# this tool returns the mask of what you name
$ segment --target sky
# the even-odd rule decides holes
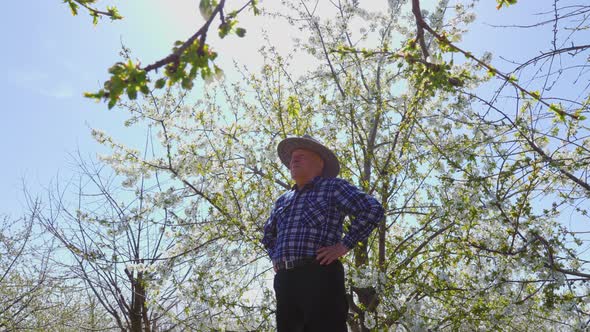
[[[73,174],[72,155],[80,151],[85,157],[108,152],[93,141],[90,135],[90,128],[101,128],[125,140],[133,140],[138,133],[122,126],[126,114],[116,110],[107,110],[104,104],[95,102],[82,96],[85,91],[97,91],[107,77],[107,69],[120,58],[118,54],[122,41],[147,63],[167,54],[174,40],[185,38],[191,29],[201,23],[191,24],[195,19],[194,1],[158,1],[150,0],[115,2],[125,19],[117,22],[103,20],[94,27],[90,17],[83,12],[77,17],[72,16],[67,6],[56,0],[46,1],[13,1],[5,3],[0,32],[1,37],[7,47],[0,55],[2,63],[7,64],[0,86],[3,101],[2,112],[4,119],[0,132],[0,146],[5,155],[0,166],[0,214],[5,213],[18,217],[24,203],[22,192],[24,186],[34,194],[40,192],[58,177],[66,181]]]
[[[108,151],[93,141],[90,135],[90,128],[101,128],[124,141],[135,140],[144,134],[122,126],[126,113],[114,109],[109,111],[104,103],[97,103],[82,96],[85,91],[97,91],[107,77],[107,68],[120,59],[118,54],[122,42],[146,65],[168,54],[174,40],[184,40],[200,27],[202,20],[198,12],[198,0],[153,0],[99,1],[99,7],[114,3],[125,18],[114,23],[104,18],[96,27],[84,12],[74,18],[61,0],[8,1],[4,3],[0,25],[0,37],[4,44],[0,57],[5,72],[0,81],[0,93],[3,101],[1,110],[3,119],[0,132],[0,145],[3,155],[0,165],[0,213],[19,218],[26,204],[22,192],[25,187],[34,194],[41,192],[59,177],[60,181],[67,181],[75,172],[72,155],[80,151],[82,155],[91,157]],[[479,19],[460,44],[480,55],[485,50],[503,51],[522,47],[522,57],[531,56],[524,51],[527,43],[546,42],[547,36],[507,34],[483,24],[519,20],[519,15],[536,11],[531,1],[521,1],[513,8],[497,11],[494,2],[487,0],[477,8]],[[298,35],[297,31],[276,20],[245,15],[241,19],[241,25],[248,30],[245,38],[232,37],[221,41],[212,37],[210,41],[222,56],[218,64],[230,74],[233,59],[254,68],[260,65],[261,57],[257,55],[258,48],[263,42],[260,37],[261,28],[269,33],[280,52],[288,52],[291,46],[290,39]],[[366,1],[361,1],[361,6],[386,6],[386,1]],[[276,2],[261,1],[261,6],[274,6]],[[306,68],[305,58],[294,65]]]

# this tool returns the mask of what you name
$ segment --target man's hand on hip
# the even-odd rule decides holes
[[[322,247],[317,250],[317,255],[316,259],[320,262],[321,265],[326,265],[330,264],[334,261],[343,256],[346,255],[349,249],[341,243],[330,246]]]

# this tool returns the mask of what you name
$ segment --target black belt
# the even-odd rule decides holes
[[[288,261],[282,261],[278,263],[275,263],[274,266],[275,267],[277,271],[286,270],[290,270],[299,267],[310,265],[314,265],[319,264],[319,261],[314,257],[309,257],[307,258],[299,259]]]

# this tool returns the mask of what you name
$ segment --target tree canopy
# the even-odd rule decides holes
[[[62,307],[37,309],[32,302],[18,302],[38,313],[57,312],[55,317],[72,317],[80,311],[79,326],[117,330],[274,330],[274,297],[272,291],[272,269],[260,242],[262,227],[276,198],[290,187],[291,178],[275,154],[276,144],[287,136],[309,134],[333,148],[341,161],[341,176],[377,198],[386,209],[386,218],[373,235],[345,258],[351,331],[458,331],[585,330],[589,328],[590,260],[586,257],[590,161],[588,43],[586,34],[590,6],[581,1],[543,1],[529,26],[513,21],[495,29],[515,34],[525,30],[550,32],[548,45],[523,45],[533,57],[523,59],[516,49],[510,54],[478,53],[461,45],[479,6],[495,6],[471,1],[387,1],[387,6],[375,12],[356,0],[283,2],[280,11],[266,11],[264,5],[251,0],[228,12],[223,1],[200,1],[204,24],[190,39],[176,43],[171,54],[144,68],[129,60],[114,65],[103,90],[89,94],[128,114],[126,126],[145,129],[145,141],[140,147],[95,128],[91,135],[112,152],[90,161],[77,158],[79,177],[63,185],[58,181],[44,197],[29,196],[31,227],[11,238],[0,232],[0,265],[11,271],[0,283],[19,281],[25,257],[52,259],[51,267],[39,272],[45,277],[22,280],[22,287],[31,299],[38,299],[36,289],[42,285]],[[236,19],[247,9],[262,18],[279,18],[299,31],[293,53],[281,54],[271,44],[259,49],[265,64],[259,71],[236,65],[237,79],[223,79],[196,92],[192,83],[221,71],[212,61],[218,56],[205,39],[214,21],[221,37],[231,33],[244,37]],[[122,19],[116,8],[99,9],[99,1],[65,1],[74,14],[86,10],[97,24],[100,18]],[[36,229],[49,244],[43,257],[35,254],[26,240]],[[0,312],[0,325],[13,330],[25,325],[13,311]],[[315,68],[302,73],[295,68],[294,52],[314,59]],[[513,11],[520,5],[513,0],[497,0],[497,10]],[[2,286],[1,297],[15,301],[15,292]],[[87,293],[87,301],[69,301],[73,294]],[[27,322],[47,323],[47,316],[39,314]],[[72,290],[56,287],[65,279]],[[63,328],[65,318],[50,326]],[[166,71],[158,77],[157,67]]]

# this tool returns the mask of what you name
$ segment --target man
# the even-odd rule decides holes
[[[274,286],[277,303],[276,319],[278,331],[323,331],[347,331],[346,321],[348,310],[344,280],[344,271],[341,263],[338,259],[350,251],[357,243],[367,239],[371,232],[383,218],[384,212],[380,203],[343,179],[336,178],[340,169],[338,159],[332,151],[307,135],[302,137],[287,138],[279,143],[277,150],[281,161],[289,168],[295,184],[292,189],[279,197],[264,227],[264,235],[262,241],[273,263],[275,271]],[[343,238],[343,221],[346,215],[354,216],[348,231]]]

